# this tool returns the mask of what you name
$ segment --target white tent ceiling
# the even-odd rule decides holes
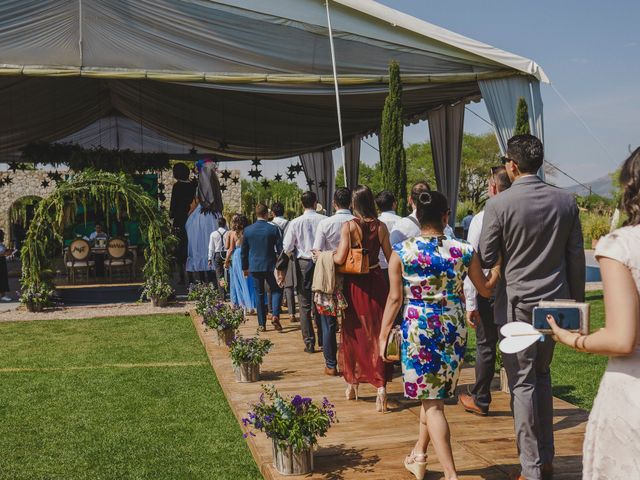
[[[118,112],[175,144],[181,152],[191,146],[240,158],[278,158],[333,147],[339,144],[325,4],[323,0],[4,0],[0,5],[0,154],[11,154],[27,143],[38,140],[58,141]],[[386,76],[389,60],[400,62],[405,90],[403,101],[408,121],[426,117],[426,112],[442,104],[481,98],[477,80],[522,75],[546,82],[544,71],[534,62],[453,33],[368,0],[330,0],[345,138],[377,130],[387,88]],[[137,149],[146,150],[143,139]]]

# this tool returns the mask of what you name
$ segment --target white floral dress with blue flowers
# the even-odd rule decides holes
[[[403,279],[405,302],[402,326],[403,337],[401,355],[405,397],[412,399],[443,399],[452,397],[455,391],[466,348],[467,332],[464,309],[461,296],[464,280],[474,252],[471,245],[463,241],[446,237],[432,237],[418,236],[393,246],[394,251],[399,255],[403,266]]]

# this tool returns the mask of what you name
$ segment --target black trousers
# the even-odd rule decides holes
[[[476,328],[477,347],[475,368],[476,382],[470,390],[470,393],[474,398],[477,405],[482,408],[488,409],[491,402],[491,385],[495,372],[496,351],[497,347],[499,326],[495,324],[493,310],[493,301],[482,297],[478,295],[477,300],[478,309],[481,319]]]

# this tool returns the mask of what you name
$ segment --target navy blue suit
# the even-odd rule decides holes
[[[241,250],[242,266],[243,270],[248,271],[254,279],[254,286],[256,294],[258,321],[260,326],[266,326],[265,295],[265,281],[269,286],[272,297],[272,313],[273,317],[279,317],[282,297],[282,289],[277,284],[274,273],[277,258],[283,249],[281,230],[275,225],[260,219],[253,224],[245,228]]]

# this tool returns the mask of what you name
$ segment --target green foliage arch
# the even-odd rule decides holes
[[[22,303],[35,303],[48,304],[52,293],[52,281],[53,275],[52,260],[56,253],[56,248],[63,243],[63,231],[65,223],[73,219],[78,206],[83,206],[86,213],[88,203],[92,202],[104,211],[114,209],[119,220],[124,215],[130,216],[133,211],[139,216],[141,229],[145,232],[148,244],[144,252],[145,263],[143,269],[146,285],[145,291],[148,298],[155,291],[170,291],[169,279],[172,245],[175,240],[170,231],[168,216],[160,210],[156,200],[145,193],[142,187],[134,183],[130,177],[123,173],[114,173],[92,170],[87,170],[73,175],[69,180],[60,183],[52,194],[39,202],[21,251],[22,269],[21,285],[22,287],[21,298]]]

